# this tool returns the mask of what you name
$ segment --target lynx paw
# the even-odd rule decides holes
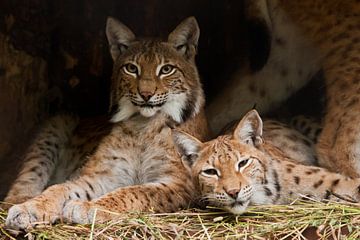
[[[94,202],[84,201],[76,201],[72,200],[67,203],[63,210],[63,217],[66,222],[83,224],[92,223],[93,221],[100,222],[111,220],[112,218],[109,213],[105,212],[101,210],[101,206],[96,205]]]
[[[63,217],[66,222],[73,223],[85,224],[90,223],[93,221],[94,211],[95,213],[95,208],[92,207],[93,204],[91,202],[81,201],[77,201],[73,200],[68,202],[65,206],[63,210]]]
[[[15,205],[10,208],[8,214],[6,221],[6,227],[17,230],[26,230],[31,228],[39,224],[47,224],[55,222],[59,217],[51,208],[46,208],[46,204],[42,204],[31,200],[22,204]]]

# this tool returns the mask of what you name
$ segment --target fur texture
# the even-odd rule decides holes
[[[325,1],[321,0],[289,1],[283,0],[252,0],[247,2],[248,7],[246,13],[249,19],[260,23],[265,26],[271,37],[271,50],[267,62],[261,70],[253,74],[234,76],[234,81],[209,107],[209,121],[212,128],[216,130],[229,121],[243,114],[255,104],[262,114],[282,102],[294,92],[307,83],[316,72],[322,69],[325,77],[326,103],[325,113],[322,124],[323,129],[319,136],[317,150],[320,165],[340,173],[354,177],[360,177],[360,129],[357,123],[360,117],[360,103],[358,95],[360,90],[360,63],[359,59],[360,43],[360,32],[359,21],[360,3],[355,0],[344,1],[336,0]]]
[[[199,33],[199,29],[196,20],[192,17],[183,21],[169,36],[167,42],[153,39],[140,40],[123,24],[112,18],[108,18],[106,31],[114,64],[112,80],[111,101],[113,115],[109,133],[105,134],[94,152],[85,162],[76,175],[64,183],[51,186],[39,195],[23,203],[11,207],[6,222],[8,227],[18,229],[27,229],[39,222],[53,222],[60,218],[70,222],[83,223],[91,222],[96,208],[119,212],[128,211],[146,211],[165,212],[174,211],[191,203],[195,191],[190,176],[182,164],[171,140],[171,131],[168,125],[175,126],[202,139],[207,139],[207,124],[203,114],[204,96],[196,67],[194,61]],[[45,166],[55,161],[59,163],[76,160],[67,154],[68,161],[57,150],[62,149],[58,142],[67,142],[61,139],[71,139],[72,129],[76,126],[75,122],[62,129],[62,123],[57,126],[50,124],[39,137],[31,148],[19,179],[31,181],[31,177],[40,171],[48,171],[48,177],[54,168],[53,164],[48,170]],[[116,217],[103,211],[97,211],[97,221],[104,221]],[[17,181],[12,188],[7,199],[13,199],[11,195],[16,197],[21,181]],[[39,175],[35,176],[44,184],[37,186],[37,194],[43,190],[47,179]],[[83,137],[79,141],[97,142],[100,140]],[[77,142],[72,141],[71,148],[78,148]],[[22,202],[22,198],[13,202]],[[66,136],[59,136],[62,131]],[[28,156],[34,153],[34,158]],[[49,144],[43,146],[47,140]],[[58,146],[54,148],[45,146]]]
[[[252,110],[242,119],[232,134],[219,136],[217,139],[203,143],[199,140],[185,133],[178,131],[173,131],[173,137],[178,148],[183,157],[184,164],[188,165],[200,195],[200,199],[212,205],[221,207],[234,214],[242,214],[249,205],[272,204],[284,204],[289,203],[300,197],[309,197],[319,200],[328,200],[356,202],[360,202],[360,178],[354,179],[317,167],[300,164],[294,159],[289,158],[289,154],[283,152],[276,148],[271,141],[263,140],[262,131],[262,121],[256,111]]]

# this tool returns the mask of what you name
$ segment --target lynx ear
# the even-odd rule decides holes
[[[263,142],[262,135],[263,127],[263,123],[257,111],[256,110],[252,110],[246,114],[239,123],[236,128],[233,134],[234,139],[238,140],[240,142],[245,144],[249,144],[254,146],[258,146],[262,144]]]
[[[177,150],[181,155],[184,162],[185,159],[185,163],[191,167],[196,160],[199,152],[202,147],[203,143],[199,140],[192,136],[182,131],[172,129],[172,137]]]
[[[168,42],[174,46],[177,50],[179,52],[184,55],[188,58],[195,56],[197,48],[198,41],[200,34],[200,30],[197,22],[195,18],[193,17],[189,17],[179,24],[174,31],[171,32],[168,37]]]
[[[135,36],[131,30],[123,24],[117,20],[111,17],[107,18],[106,30],[106,34],[109,44],[110,52],[113,60],[115,61],[121,53],[123,53],[128,47],[131,42],[135,40]]]

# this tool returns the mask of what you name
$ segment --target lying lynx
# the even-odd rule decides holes
[[[232,134],[220,136],[216,139],[205,143],[187,134],[177,130],[173,130],[173,138],[179,151],[182,155],[184,164],[191,168],[193,179],[203,199],[213,205],[221,207],[234,214],[242,214],[249,205],[272,204],[285,204],[301,196],[306,196],[320,200],[327,200],[360,202],[360,179],[354,179],[345,177],[318,167],[302,165],[288,158],[267,139],[263,140],[262,134],[263,130],[263,123],[257,112],[253,109],[242,119]]]
[[[263,41],[258,38],[251,41],[260,45],[254,47],[256,53],[264,49],[264,54],[257,55],[252,62],[254,72],[245,76],[241,74],[235,75],[231,83],[213,102],[208,109],[210,126],[216,131],[228,122],[242,115],[256,103],[257,107],[261,113],[265,113],[286,100],[292,94],[308,83],[319,70],[323,70],[325,81],[325,92],[326,104],[323,122],[323,130],[319,136],[317,147],[317,153],[319,160],[319,165],[352,177],[360,177],[360,127],[358,123],[360,119],[360,26],[360,5],[358,0],[245,0],[247,6],[245,13],[250,21],[266,36],[262,44],[258,44]],[[256,30],[253,35],[258,37]]]
[[[106,31],[114,64],[112,77],[111,102],[114,112],[112,119],[113,124],[109,133],[102,138],[94,153],[86,160],[84,166],[66,182],[51,186],[39,195],[35,196],[48,184],[50,171],[61,171],[53,166],[64,161],[73,166],[71,162],[82,158],[77,152],[84,142],[98,142],[97,136],[89,137],[96,129],[88,129],[88,135],[73,135],[77,125],[74,119],[65,120],[58,119],[49,123],[30,150],[22,171],[6,199],[20,202],[35,194],[34,198],[10,208],[6,222],[8,227],[18,229],[26,229],[35,225],[39,222],[53,222],[61,218],[69,222],[84,223],[91,222],[96,208],[118,212],[131,211],[143,211],[170,212],[189,205],[193,198],[194,188],[189,174],[183,166],[171,140],[171,131],[168,125],[173,125],[202,139],[207,137],[207,124],[203,113],[204,97],[195,62],[199,30],[196,20],[192,18],[185,19],[168,37],[167,41],[148,39],[144,40],[136,39],[134,34],[125,26],[113,18],[108,18]],[[113,216],[102,211],[97,212],[97,221],[109,220]],[[35,193],[28,192],[26,188],[37,189]],[[18,195],[25,194],[24,198],[17,199]]]

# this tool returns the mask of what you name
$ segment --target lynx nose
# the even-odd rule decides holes
[[[140,95],[143,99],[144,100],[147,102],[154,94],[151,92],[147,91],[143,91],[139,93],[141,94]]]
[[[240,191],[240,189],[230,189],[232,190],[227,190],[226,193],[231,197],[234,199],[236,199],[238,195],[238,194]]]

